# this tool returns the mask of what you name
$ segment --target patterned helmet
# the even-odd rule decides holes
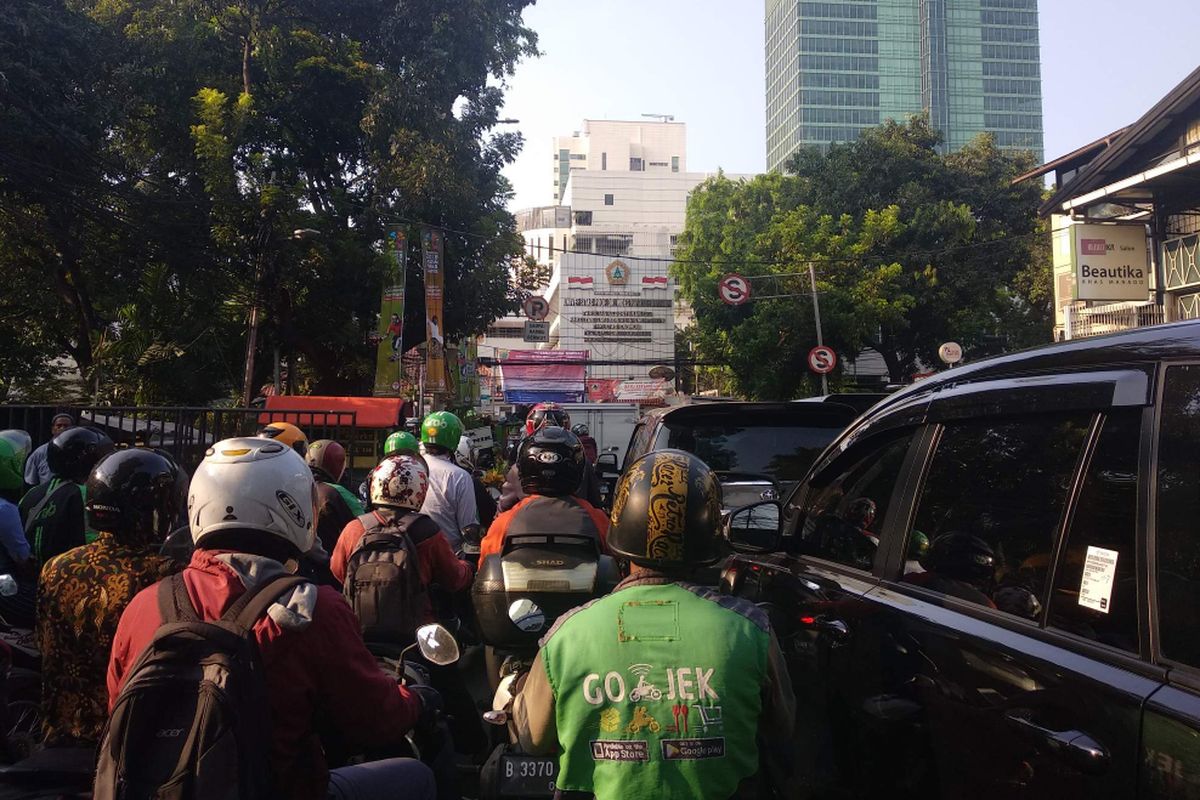
[[[428,490],[428,472],[426,466],[418,457],[409,455],[388,456],[376,466],[370,476],[370,501],[373,506],[398,509],[419,510],[422,506]]]
[[[557,403],[550,403],[539,403],[532,408],[526,419],[525,432],[527,436],[546,426],[556,426],[571,429],[570,417],[567,411]]]
[[[699,457],[680,450],[666,449],[651,452],[638,459],[623,474],[616,488],[607,542],[612,552],[642,566],[653,568],[695,567],[714,563],[724,555],[721,527],[721,486],[715,474]]]
[[[9,441],[0,438],[0,490],[9,491],[16,491],[21,489],[23,485],[23,472],[25,457],[24,451],[18,449]]]

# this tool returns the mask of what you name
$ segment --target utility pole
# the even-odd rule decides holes
[[[823,346],[823,337],[822,324],[820,315],[819,302],[815,278],[815,271],[811,260],[808,264],[808,271],[809,273],[817,341],[818,346]],[[821,383],[822,395],[829,395],[827,375],[823,373],[820,375]]]

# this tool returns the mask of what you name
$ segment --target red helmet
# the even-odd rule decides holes
[[[336,483],[340,480],[346,465],[346,451],[340,443],[332,440],[322,439],[310,444],[305,455],[305,460],[314,473],[319,473],[318,478]]]
[[[526,417],[525,432],[527,436],[546,426],[555,426],[570,429],[570,417],[566,410],[557,403],[537,403]]]

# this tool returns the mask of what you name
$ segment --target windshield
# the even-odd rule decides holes
[[[748,425],[702,423],[686,424],[667,422],[660,429],[654,449],[675,448],[693,453],[722,475],[722,480],[734,480],[764,476],[781,483],[800,481],[816,458],[840,431],[841,427],[802,426],[778,424]]]

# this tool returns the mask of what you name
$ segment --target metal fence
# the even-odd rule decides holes
[[[57,414],[68,413],[80,424],[102,429],[118,444],[159,448],[170,453],[178,463],[192,473],[202,460],[207,449],[219,440],[239,436],[252,436],[268,422],[289,422],[303,429],[310,442],[319,439],[331,439],[341,442],[351,455],[343,481],[355,486],[354,454],[361,446],[356,411],[295,411],[280,409],[185,407],[140,407],[21,405],[2,405],[0,409],[0,429],[15,428],[27,430],[37,446],[49,439],[51,421]]]
[[[1084,307],[1081,303],[1064,307],[1065,323],[1062,333],[1062,338],[1084,338],[1164,323],[1165,319],[1163,307],[1154,303],[1130,303],[1091,307]]]

